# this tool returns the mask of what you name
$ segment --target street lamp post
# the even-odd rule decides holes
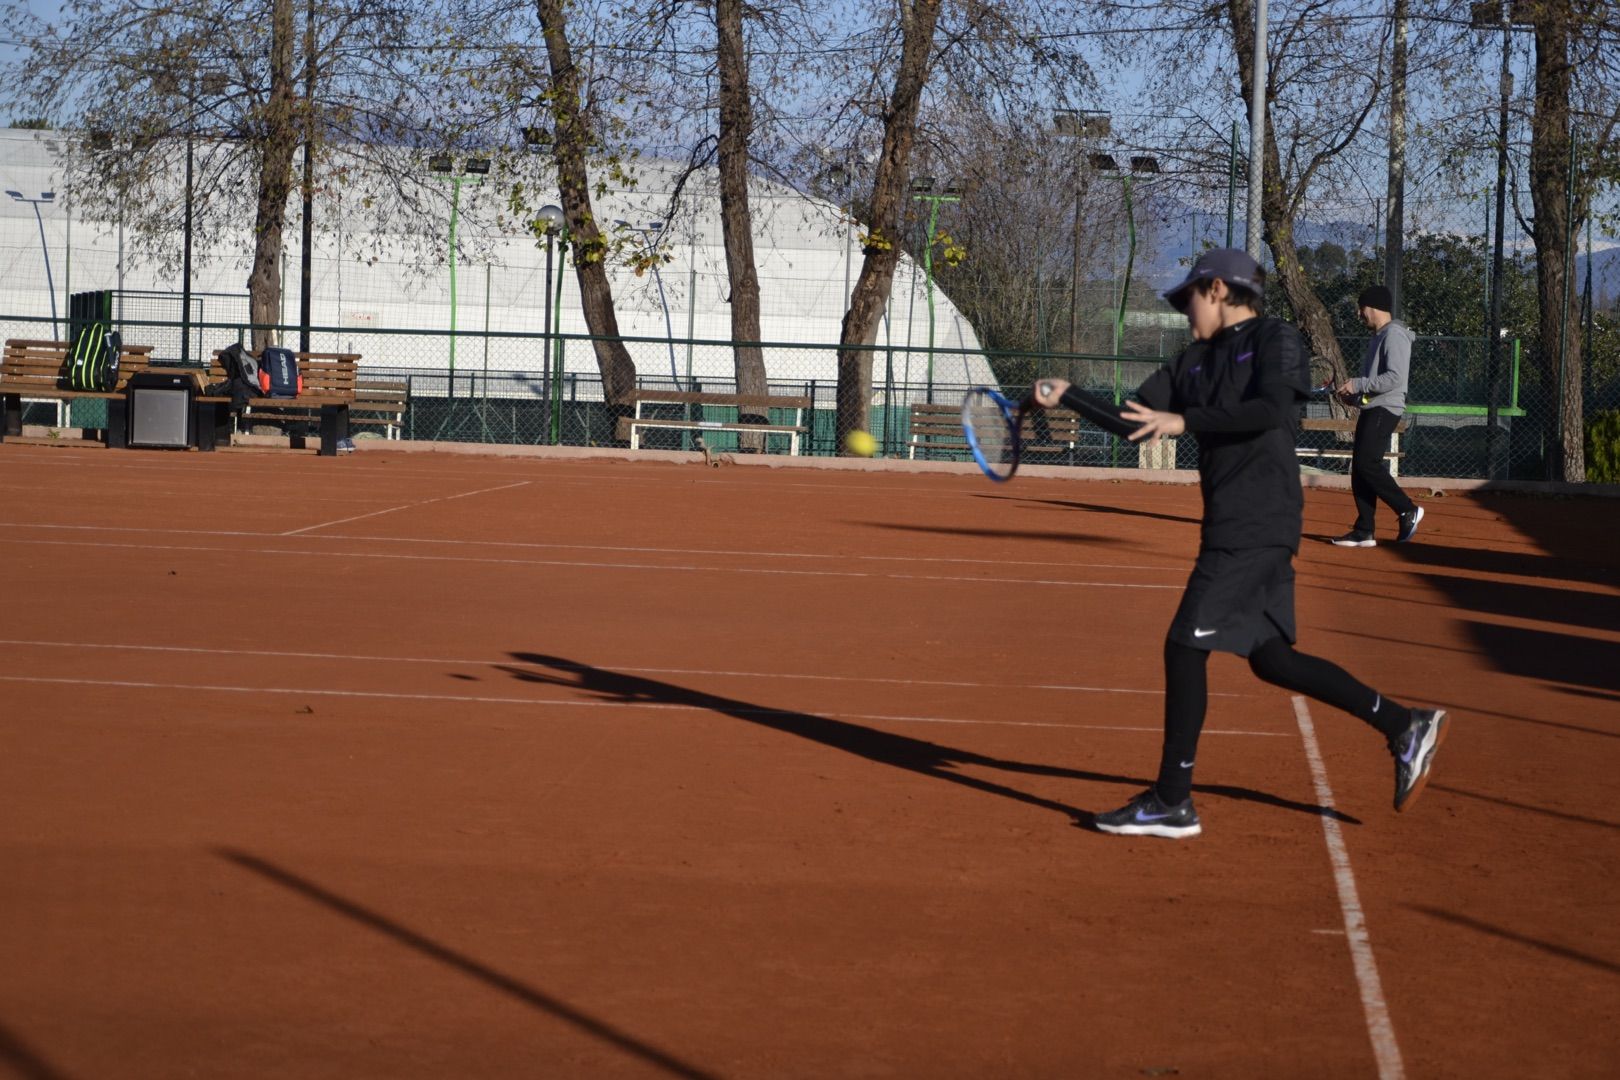
[[[1069,351],[1071,355],[1077,352],[1078,300],[1078,282],[1080,267],[1081,207],[1084,190],[1082,179],[1085,174],[1079,169],[1077,157],[1074,184],[1074,206],[1071,245],[1071,272],[1069,336]],[[1059,135],[1084,141],[1107,137],[1111,131],[1111,115],[1103,111],[1059,109],[1054,116],[1054,128]]]
[[[942,193],[933,193],[935,181],[931,176],[916,177],[912,184],[913,201],[929,203],[930,208],[927,222],[924,252],[925,290],[928,314],[927,402],[933,402],[935,358],[935,310],[933,292],[932,263],[932,249],[935,237],[940,203],[960,203],[960,196],[953,184],[948,184]]]
[[[672,380],[676,389],[680,391],[681,385],[673,342],[673,332],[671,316],[659,269],[659,265],[655,250],[664,226],[662,221],[651,221],[645,226],[639,226],[621,219],[614,222],[617,227],[635,232],[643,238],[644,249],[652,260],[650,269],[657,287],[666,325],[666,333]]]
[[[553,345],[553,331],[551,291],[554,246],[557,232],[566,230],[566,217],[564,211],[556,205],[549,204],[541,207],[536,220],[537,227],[543,231],[546,242],[546,255],[544,285],[542,297],[544,312],[543,318],[545,350],[545,367],[542,394],[542,413],[549,418],[551,410]]]
[[[43,220],[38,207],[42,204],[52,204],[56,200],[54,191],[42,192],[38,198],[25,197],[20,191],[7,190],[7,195],[16,201],[30,204],[35,214],[42,247],[52,315],[52,334],[55,339],[58,333],[58,316],[53,281],[51,273],[48,246],[43,228]]]
[[[203,95],[212,96],[221,93],[226,85],[226,77],[217,71],[198,74],[194,73],[189,84],[188,102],[190,109],[186,124],[186,159],[184,201],[181,336],[180,363],[184,365],[189,363],[191,330],[191,296],[194,210],[194,142],[196,130],[199,84]]]
[[[1115,322],[1113,341],[1113,351],[1117,361],[1122,346],[1123,324],[1134,265],[1134,255],[1136,248],[1136,234],[1134,219],[1132,180],[1135,175],[1156,174],[1160,171],[1158,159],[1151,155],[1134,155],[1129,157],[1129,171],[1121,171],[1112,154],[1096,153],[1091,156],[1092,165],[1099,171],[1118,173],[1121,179],[1128,234],[1127,259]]]
[[[457,233],[459,210],[459,191],[464,184],[479,184],[491,165],[487,158],[468,158],[465,162],[465,172],[456,173],[451,155],[434,155],[429,161],[429,169],[452,185],[452,207],[449,222],[448,248],[450,295],[449,372],[449,398],[455,398],[455,379],[457,336]]]

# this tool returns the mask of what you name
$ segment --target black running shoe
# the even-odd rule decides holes
[[[1407,513],[1399,515],[1399,526],[1397,538],[1397,542],[1402,543],[1410,541],[1414,535],[1424,515],[1424,509],[1420,506],[1414,506],[1413,510]]]
[[[1346,547],[1375,547],[1377,542],[1371,533],[1352,529],[1343,535],[1332,539],[1331,543],[1337,546]]]
[[[1397,812],[1403,811],[1416,799],[1426,785],[1434,756],[1446,735],[1448,721],[1444,710],[1413,710],[1410,726],[1389,745],[1395,760],[1395,786],[1394,807]]]
[[[1149,788],[1119,810],[1095,815],[1093,822],[1097,830],[1111,834],[1154,836],[1175,839],[1197,836],[1201,831],[1201,825],[1190,797],[1174,807],[1167,806],[1162,802],[1153,788]]]

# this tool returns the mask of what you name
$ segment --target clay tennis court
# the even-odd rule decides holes
[[[999,488],[974,475],[366,452],[335,460],[283,453],[117,452],[7,443],[0,454],[0,1069],[23,1077],[1599,1077],[1620,1069],[1620,817],[1613,796],[1620,739],[1620,502],[1502,495],[1429,496],[1419,544],[1356,551],[1307,540],[1298,563],[1301,642],[1402,700],[1452,709],[1455,722],[1426,794],[1407,815],[1393,814],[1389,755],[1360,722],[1257,682],[1239,660],[1217,657],[1196,790],[1205,835],[1185,842],[1103,836],[1081,826],[1146,786],[1158,764],[1161,638],[1197,544],[1197,487],[1024,476]],[[1306,535],[1342,532],[1352,513],[1347,492],[1308,492]]]

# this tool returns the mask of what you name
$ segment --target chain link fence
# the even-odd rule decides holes
[[[410,402],[396,435],[403,439],[511,444],[593,446],[623,445],[616,422],[629,410],[606,405],[592,337],[577,334],[459,333],[442,331],[312,327],[310,349],[360,354],[360,379],[403,382]],[[1404,475],[1543,479],[1558,437],[1553,380],[1518,341],[1506,341],[1494,361],[1479,338],[1418,338],[1414,354],[1400,470]],[[1061,376],[1110,401],[1122,401],[1165,360],[1157,356],[1066,355],[878,345],[870,347],[872,378],[867,424],[882,458],[966,461],[961,441],[913,433],[914,416],[956,406],[971,386],[992,383],[1014,398],[1040,377]],[[817,457],[840,454],[837,396],[837,345],[777,342],[762,344],[770,394],[809,399],[807,410],[771,409],[771,424],[804,427],[796,452]],[[737,391],[733,343],[672,338],[623,338],[642,389],[729,396]],[[1075,444],[1042,446],[1041,463],[1125,468],[1196,467],[1196,443],[1185,437],[1150,454],[1132,444],[1087,427]],[[740,451],[738,434],[718,427],[737,418],[737,407],[707,402],[643,404],[641,416],[696,425],[644,430],[639,445],[659,449],[695,449],[698,439],[713,452]],[[152,344],[159,361],[178,364],[181,321],[141,315],[178,311],[178,297],[130,295],[114,306],[114,321],[126,344]],[[91,428],[104,424],[104,402],[27,402],[25,423]],[[192,362],[249,335],[245,320],[198,320],[189,327]],[[0,316],[0,331],[7,339],[49,337],[50,319]],[[1620,379],[1586,385],[1587,416],[1620,406]],[[1342,457],[1303,455],[1305,467],[1344,472],[1348,464]],[[193,297],[198,314],[228,309],[231,297]],[[764,453],[789,453],[796,441],[781,434],[765,440]],[[1314,400],[1302,407],[1302,416],[1330,416],[1330,404]],[[1346,357],[1359,357],[1364,339],[1343,341]],[[297,344],[298,327],[275,327],[284,342]]]

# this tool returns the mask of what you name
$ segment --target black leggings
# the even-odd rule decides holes
[[[1333,662],[1296,651],[1286,639],[1278,635],[1252,650],[1248,658],[1251,670],[1264,681],[1307,696],[1340,709],[1365,721],[1391,741],[1410,724],[1410,710],[1362,684]],[[1156,788],[1160,798],[1173,806],[1190,796],[1194,761],[1207,706],[1207,670],[1208,652],[1167,640],[1164,647],[1166,686],[1164,743]]]
[[[1357,420],[1353,443],[1351,477],[1353,498],[1357,511],[1355,531],[1373,533],[1378,501],[1383,500],[1397,515],[1410,513],[1416,505],[1400,488],[1391,474],[1384,455],[1389,449],[1391,436],[1402,417],[1382,407],[1364,408]]]

